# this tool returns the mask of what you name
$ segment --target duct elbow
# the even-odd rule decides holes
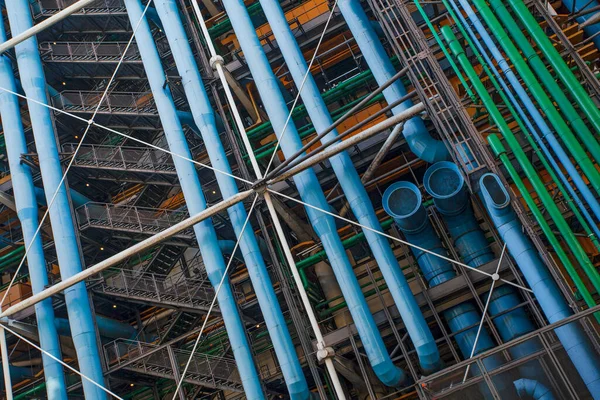
[[[554,400],[555,398],[550,389],[545,386],[539,382],[535,380],[523,378],[512,382],[518,394],[521,399],[530,398],[536,400]]]
[[[426,128],[424,122],[418,117],[408,121],[404,127],[403,134],[411,151],[420,159],[430,163],[436,163],[442,161],[450,160],[450,154],[446,146],[442,140],[434,139]]]
[[[383,360],[378,363],[373,363],[372,366],[374,372],[380,381],[384,384],[389,387],[402,387],[406,386],[410,383],[410,379],[406,373],[401,369],[393,364],[389,357],[387,360]]]

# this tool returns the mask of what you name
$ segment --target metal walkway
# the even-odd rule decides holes
[[[197,314],[208,310],[214,295],[214,290],[210,284],[204,277],[196,278],[185,277],[181,274],[170,276],[132,270],[120,269],[113,275],[104,279],[103,283],[94,288],[94,291],[114,297],[119,297],[131,302],[147,304],[168,308],[175,308]]]
[[[52,62],[56,63],[65,62],[90,63],[118,63],[123,57],[123,63],[143,63],[137,48],[134,44],[127,49],[127,42],[43,42],[39,46],[42,59],[45,63]]]
[[[73,163],[73,167],[87,168],[92,169],[104,169],[139,173],[162,174],[176,175],[175,167],[171,156],[162,151],[147,147],[118,146],[96,145],[81,145]],[[69,143],[62,146],[63,153],[70,154],[74,154],[77,147],[77,143]]]
[[[189,216],[187,210],[180,211],[174,210],[146,208],[127,205],[118,205],[106,203],[98,203],[90,202],[76,209],[77,222],[80,230],[91,228],[104,229],[112,231],[118,231],[153,235],[180,222]],[[172,237],[183,239],[191,240],[195,237],[192,227],[179,233]]]
[[[188,350],[175,349],[169,345],[159,346],[143,342],[121,339],[104,345],[104,353],[106,361],[109,366],[109,373],[122,369],[155,377],[178,380],[191,354]],[[223,357],[217,357],[205,354],[195,353],[185,376],[184,381],[191,384],[222,390],[227,390],[239,392],[243,391],[241,382],[234,359]]]

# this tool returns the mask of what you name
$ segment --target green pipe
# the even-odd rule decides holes
[[[214,25],[208,29],[210,36],[214,39],[231,30],[232,30],[231,20],[227,18],[222,21]],[[248,14],[252,17],[262,13],[262,9],[259,2],[256,2],[247,7]]]
[[[571,97],[577,102],[597,131],[600,132],[600,111],[573,73],[554,46],[522,0],[508,0],[508,4],[512,7],[516,16],[520,20],[536,43],[538,47],[552,66],[560,79],[571,94]]]
[[[422,7],[419,0],[413,0],[417,8],[425,22],[439,46],[453,70],[462,84],[471,100],[476,103],[476,98],[474,94],[467,83],[463,75],[458,68],[438,34],[436,30],[428,16],[425,11]]]
[[[523,59],[519,51],[510,39],[489,7],[485,4],[485,0],[473,0],[480,12],[481,17],[485,20],[491,32],[496,38],[510,59],[531,93],[538,102],[541,110],[552,124],[557,134],[562,140],[573,156],[575,163],[579,165],[596,191],[600,194],[600,174],[586,152],[578,141],[569,127],[562,118],[527,64]],[[557,91],[561,92],[559,88]]]
[[[442,28],[442,32],[451,50],[459,62],[480,97],[490,116],[497,126],[508,144],[546,209],[553,220],[568,246],[588,276],[596,291],[600,294],[600,275],[591,262],[556,205],[535,170],[521,146],[504,119],[490,95],[478,76],[450,27],[446,26]]]
[[[555,171],[550,165],[545,155],[541,150],[526,127],[518,114],[500,86],[495,76],[491,71],[475,45],[454,12],[447,0],[442,0],[455,22],[461,33],[489,78],[497,92],[500,94],[501,98],[506,105],[509,111],[517,123],[527,140],[549,174],[559,190],[563,195],[566,202],[578,221],[582,226],[586,234],[591,240],[597,249],[600,250],[600,243],[587,222],[583,217],[580,211],[561,181],[556,175]]]
[[[498,39],[524,80],[528,72],[534,71],[556,102],[563,115],[570,121],[572,129],[579,137],[596,160],[600,160],[600,145],[597,141],[560,87],[547,69],[544,63],[519,28],[515,29],[518,25],[506,8],[500,1],[494,0],[490,1],[497,16],[507,29],[511,29],[511,35],[517,46],[521,49],[523,56],[517,50],[509,52],[506,46],[510,39],[484,0],[473,0],[492,32]],[[531,67],[526,70],[520,66],[521,62],[525,64],[523,57],[528,60]],[[553,123],[558,133],[565,128],[567,124],[558,126]],[[595,179],[599,179],[600,175],[595,168]],[[523,69],[525,73],[521,72],[519,68]],[[529,83],[528,88],[532,89]]]
[[[25,251],[25,247],[23,246],[21,246],[4,255],[0,257],[0,263],[3,262],[8,259],[13,257],[18,254],[23,254]]]
[[[541,212],[534,200],[529,193],[527,188],[509,159],[505,149],[500,140],[495,134],[488,135],[488,141],[494,153],[501,161],[519,190],[523,198],[535,217],[552,247],[574,283],[579,293],[589,308],[596,305],[595,301],[571,262],[569,258],[562,248],[560,243]],[[600,321],[599,315],[597,312],[595,316],[599,323]]]

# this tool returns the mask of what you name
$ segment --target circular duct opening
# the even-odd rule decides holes
[[[385,191],[383,198],[383,205],[386,212],[391,216],[397,218],[405,218],[414,214],[420,207],[422,198],[421,193],[415,185],[409,182],[396,182]]]
[[[457,166],[453,163],[444,161],[436,163],[427,170],[424,177],[424,186],[428,193],[433,197],[442,199],[451,197],[459,193],[462,188],[464,183],[464,179],[458,170]]]
[[[481,189],[487,197],[487,198],[491,200],[493,204],[492,205],[497,208],[501,208],[509,204],[510,200],[509,196],[502,183],[496,175],[492,174],[484,174],[480,180]]]

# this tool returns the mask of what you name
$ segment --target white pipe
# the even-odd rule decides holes
[[[423,103],[419,103],[406,109],[387,119],[367,129],[360,133],[329,147],[313,156],[309,155],[306,159],[291,169],[280,174],[274,179],[268,182],[269,184],[279,182],[287,179],[306,169],[326,160],[339,153],[381,132],[382,131],[413,117],[417,114],[425,110]]]
[[[4,380],[6,396],[6,400],[13,400],[12,385],[10,371],[9,355],[8,350],[6,339],[5,329],[2,327],[0,327],[0,348],[2,359],[2,363]]]
[[[50,27],[55,24],[65,19],[69,16],[94,2],[95,0],[81,0],[67,7],[45,20],[35,25],[0,45],[0,54],[2,54],[20,43]]]
[[[316,338],[317,344],[317,356],[319,360],[324,359],[326,367],[328,371],[338,399],[345,400],[345,395],[331,356],[332,350],[327,348],[317,320],[311,305],[307,294],[303,286],[296,264],[275,209],[269,192],[264,192],[264,199],[272,219],[273,225],[281,242],[285,257],[290,269],[303,304]]]
[[[112,256],[101,262],[74,275],[67,279],[62,281],[27,299],[8,308],[0,314],[0,318],[7,317],[34,305],[43,300],[59,293],[76,284],[124,261],[130,257],[140,252],[155,246],[159,243],[196,224],[228,208],[232,205],[244,200],[255,192],[252,190],[248,190],[239,193],[212,206],[199,213],[180,222],[123,251]]]

